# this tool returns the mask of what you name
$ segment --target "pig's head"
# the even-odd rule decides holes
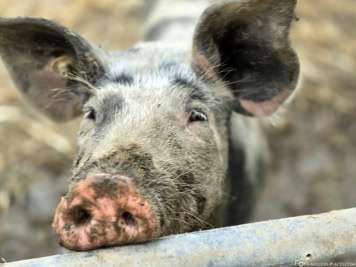
[[[289,29],[294,16],[295,0],[251,0],[247,1],[225,1],[208,8],[202,16],[195,32],[192,52],[171,46],[154,43],[138,45],[126,51],[108,52],[90,44],[78,35],[55,23],[41,19],[30,18],[0,19],[0,52],[9,71],[18,88],[29,101],[56,120],[65,121],[84,114],[77,142],[78,146],[69,193],[62,200],[56,212],[54,225],[63,245],[70,250],[87,250],[105,246],[148,241],[161,236],[214,227],[214,217],[224,198],[224,187],[228,166],[228,151],[229,119],[233,111],[250,116],[267,116],[274,112],[291,94],[296,86],[299,69],[298,59],[288,40]]]

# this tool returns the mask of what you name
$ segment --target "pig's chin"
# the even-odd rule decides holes
[[[54,227],[59,237],[60,243],[62,246],[70,250],[79,251],[91,250],[96,248],[151,241],[157,237],[158,229],[156,217],[150,205],[137,191],[129,178],[122,176],[114,176],[106,174],[97,174],[82,181],[75,186],[61,201],[56,211],[54,222]]]

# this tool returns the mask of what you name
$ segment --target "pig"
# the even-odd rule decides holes
[[[124,51],[108,51],[87,41],[77,34],[54,22],[40,18],[22,17],[0,19],[0,54],[16,86],[29,102],[56,121],[67,121],[83,114],[83,118],[77,139],[77,149],[68,193],[61,201],[56,211],[53,225],[59,237],[60,244],[69,250],[80,251],[125,244],[147,242],[163,236],[240,224],[248,221],[263,184],[267,157],[267,149],[259,118],[272,115],[293,96],[299,77],[299,60],[289,41],[289,33],[295,14],[296,0],[227,0],[214,2],[204,10],[200,17],[177,17],[168,22],[162,18],[147,20],[146,41]],[[173,34],[168,29],[181,25],[189,36],[185,39],[181,35],[173,42],[163,42]],[[160,1],[173,6],[188,1]],[[189,1],[191,5],[205,6],[205,1]]]

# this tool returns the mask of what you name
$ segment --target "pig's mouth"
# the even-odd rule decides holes
[[[99,174],[80,181],[61,201],[56,211],[53,225],[59,237],[61,245],[70,250],[79,251],[90,250],[102,247],[144,242],[152,240],[157,237],[158,227],[155,215],[151,207],[148,203],[137,191],[129,178],[117,175]]]

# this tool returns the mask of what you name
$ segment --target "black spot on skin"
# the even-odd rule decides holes
[[[179,189],[183,191],[192,187],[192,184],[193,186],[195,182],[194,175],[190,172],[186,173],[182,175],[181,170],[177,171],[177,176],[182,180],[182,184],[179,187]]]
[[[164,216],[161,216],[160,219],[160,226],[163,227],[161,226],[165,225],[165,220]]]
[[[65,224],[64,227],[65,231],[69,231],[71,229],[71,225],[69,224]]]
[[[129,75],[125,74],[122,74],[118,76],[114,79],[115,84],[116,83],[118,83],[124,85],[132,85],[133,83],[133,77]]]
[[[198,214],[202,214],[204,211],[206,203],[206,198],[203,196],[199,194],[196,195],[198,210]]]
[[[82,158],[84,154],[85,153],[82,152],[78,153],[78,154],[75,160],[74,167],[77,167],[82,159]],[[79,135],[82,135],[82,132],[79,132]]]
[[[198,189],[198,185],[193,173],[189,172],[183,175],[178,170],[177,175],[182,181],[182,183],[178,186],[178,190],[182,192],[184,192],[191,191],[194,198],[196,202],[198,214],[202,214],[204,211],[206,203],[206,199],[201,193]]]
[[[96,132],[98,138],[100,137],[99,135],[103,133],[102,130],[104,129],[103,125],[112,123],[112,122],[115,118],[115,114],[122,108],[124,100],[123,99],[120,95],[120,94],[113,92],[114,93],[107,94],[103,100],[99,110],[96,115],[96,123],[97,127],[95,127]]]
[[[171,83],[173,86],[176,85],[191,89],[190,98],[192,100],[197,100],[201,101],[206,102],[207,98],[206,93],[198,86],[191,81],[188,80],[181,77],[175,77]]]
[[[106,197],[111,199],[115,199],[117,197],[118,185],[118,181],[109,176],[105,176],[96,180],[91,184],[91,188],[95,191],[95,199]]]

